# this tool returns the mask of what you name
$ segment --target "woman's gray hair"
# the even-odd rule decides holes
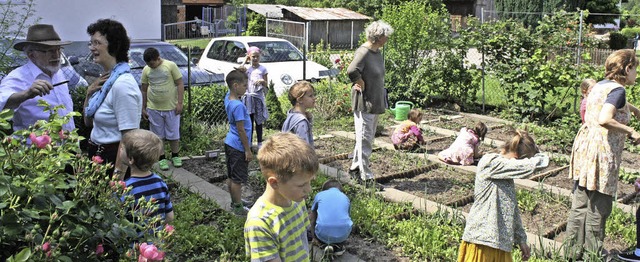
[[[392,33],[393,35],[394,30],[389,24],[381,20],[378,20],[373,22],[366,27],[365,31],[367,40],[372,43],[376,43],[380,38],[384,36],[389,37]]]

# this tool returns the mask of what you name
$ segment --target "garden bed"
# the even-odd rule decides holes
[[[532,190],[521,188],[517,188],[517,195],[522,222],[523,226],[527,232],[543,236],[549,235],[567,220],[569,210],[571,204],[568,198],[539,190]],[[457,208],[467,213],[471,210],[472,202]]]
[[[346,242],[346,247],[347,251],[366,261],[372,261],[381,259],[385,261],[411,261],[406,257],[401,256],[399,250],[390,250],[384,245],[366,236],[359,234],[357,230],[354,230]],[[211,183],[228,192],[228,188],[223,180],[226,179],[226,165],[223,158],[219,158],[214,160],[200,159],[183,160],[183,168],[208,181],[212,180],[217,182]],[[264,183],[261,176],[254,175],[249,177],[249,182],[243,186],[243,198],[254,202],[264,191]],[[255,160],[250,163],[250,171],[253,167],[257,168],[257,163]],[[314,196],[310,196],[309,200],[307,204],[309,207]],[[317,184],[314,188],[320,187]]]
[[[316,153],[319,158],[323,158],[332,156],[340,154],[350,153],[354,150],[355,140],[336,136],[335,137],[319,139],[314,140],[314,145]]]
[[[451,168],[443,167],[434,169],[410,178],[395,179],[385,184],[387,186],[436,202],[446,204],[473,194],[474,180],[474,175],[461,173]]]
[[[376,177],[386,176],[409,170],[415,169],[431,165],[434,163],[425,159],[409,155],[405,152],[385,149],[383,148],[373,152],[370,158],[370,167]],[[327,163],[328,166],[347,172],[351,166],[352,159],[342,159]]]
[[[547,177],[541,181],[546,184],[570,190],[572,190],[574,185],[574,181],[569,177],[569,168],[566,168],[554,175]],[[618,198],[623,198],[626,196],[635,192],[634,186],[626,183],[622,181],[618,181]],[[630,201],[625,202],[625,204],[630,204],[637,203],[638,199],[633,197]]]

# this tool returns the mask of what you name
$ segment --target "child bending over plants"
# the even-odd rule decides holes
[[[396,150],[408,150],[412,151],[418,149],[420,145],[424,144],[424,140],[420,129],[418,125],[422,119],[423,114],[417,109],[411,109],[408,114],[408,119],[404,121],[396,128],[392,134],[391,139]]]
[[[474,158],[478,158],[482,155],[478,148],[480,143],[484,138],[488,130],[487,126],[482,122],[477,122],[474,128],[469,128],[463,127],[458,135],[456,139],[450,147],[438,153],[438,158],[442,161],[448,164],[470,165],[474,163]]]
[[[343,243],[348,237],[352,229],[353,222],[350,217],[350,200],[342,191],[342,187],[340,182],[334,179],[330,179],[323,184],[322,189],[315,197],[311,209],[310,215],[311,229],[311,233],[314,243],[317,244],[326,251],[329,249],[336,255],[342,255],[345,250]]]
[[[266,187],[264,193],[257,200],[248,213],[244,228],[244,233],[246,253],[253,261],[310,261],[309,246],[306,232],[310,225],[305,200],[311,192],[311,182],[314,178],[319,166],[318,158],[314,150],[308,143],[291,133],[278,133],[267,139],[258,152],[258,160],[262,174],[266,181]]]
[[[518,244],[522,252],[522,261],[528,260],[530,255],[530,249],[527,243],[527,237],[521,221],[516,195],[514,180],[530,176],[537,169],[546,167],[549,163],[549,157],[540,153],[533,139],[526,131],[518,130],[513,132],[513,137],[504,145],[500,154],[492,153],[484,155],[479,161],[475,180],[474,196],[475,200],[472,206],[467,220],[458,254],[458,262],[493,261],[512,261],[511,253],[514,244]]]

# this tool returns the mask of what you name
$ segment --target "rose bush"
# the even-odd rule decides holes
[[[17,131],[10,135],[0,131],[0,166],[0,240],[0,261],[70,261],[115,260],[126,257],[127,250],[133,250],[133,243],[147,241],[158,243],[170,243],[167,232],[155,232],[151,226],[135,224],[127,220],[125,205],[131,205],[134,200],[130,197],[123,202],[117,197],[129,189],[119,186],[109,186],[121,183],[105,174],[107,166],[101,165],[102,159],[90,159],[79,150],[79,141],[84,138],[79,136],[76,130],[69,132],[62,131],[62,126],[75,114],[63,117],[53,114],[49,121],[39,121],[32,127],[26,130]],[[0,113],[0,130],[10,130],[11,111],[5,110]],[[39,105],[49,112],[56,112],[58,107],[51,107],[42,100]],[[137,204],[150,208],[151,204],[142,201]],[[157,244],[165,252],[171,251],[161,244]]]

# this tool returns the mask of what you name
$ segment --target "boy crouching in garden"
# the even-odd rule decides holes
[[[305,200],[311,192],[311,180],[315,178],[315,174],[319,167],[318,158],[314,150],[308,143],[291,133],[280,133],[270,137],[259,150],[258,159],[263,176],[266,180],[266,189],[262,196],[258,199],[249,212],[244,226],[245,248],[252,261],[310,261],[309,246],[306,232],[310,225]]]
[[[122,199],[123,202],[127,196],[133,196],[137,207],[139,199],[144,198],[147,202],[154,198],[157,208],[154,213],[144,215],[151,216],[159,216],[164,223],[170,223],[174,218],[173,208],[168,187],[161,177],[150,171],[152,167],[159,159],[160,155],[164,153],[163,141],[157,135],[150,131],[141,129],[135,129],[129,131],[124,134],[119,147],[120,152],[119,154],[121,162],[127,165],[131,173],[130,177],[125,179],[126,186],[131,188]],[[154,225],[159,228],[164,225]],[[133,221],[139,221],[136,217]]]

